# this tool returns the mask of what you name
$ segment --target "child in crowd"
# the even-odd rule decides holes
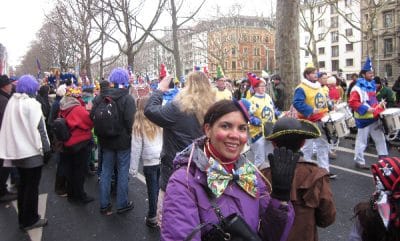
[[[148,101],[149,97],[145,97],[137,99],[137,111],[135,115],[135,121],[133,125],[131,152],[131,156],[130,173],[135,176],[137,172],[140,160],[143,161],[143,171],[146,181],[149,205],[149,210],[146,219],[146,225],[153,228],[157,227],[157,201],[159,190],[160,164],[160,155],[162,147],[162,129],[145,117],[144,113],[144,109]]]

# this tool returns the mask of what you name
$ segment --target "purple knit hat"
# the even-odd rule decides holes
[[[113,69],[109,76],[109,81],[115,84],[122,85],[127,85],[129,82],[129,77],[128,73],[125,69],[121,68],[117,68]]]
[[[24,93],[29,95],[33,95],[36,94],[39,88],[39,84],[35,77],[31,75],[24,75],[20,77],[16,86],[16,92],[19,93]]]

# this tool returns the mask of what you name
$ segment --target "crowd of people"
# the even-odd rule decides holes
[[[294,90],[285,89],[285,81],[277,74],[268,79],[260,78],[250,72],[238,83],[231,82],[219,71],[214,81],[210,81],[209,76],[197,68],[183,80],[175,82],[162,67],[157,88],[139,94],[128,71],[122,68],[113,69],[106,80],[91,88],[78,85],[71,79],[59,82],[55,87],[28,74],[13,80],[6,75],[0,76],[0,202],[18,201],[18,227],[26,231],[47,225],[48,220],[38,214],[38,193],[43,165],[51,158],[57,162],[55,177],[55,192],[72,203],[87,204],[96,200],[93,193],[85,192],[85,175],[93,172],[96,160],[99,184],[98,199],[100,213],[106,216],[124,213],[134,209],[134,202],[129,200],[128,189],[129,178],[137,175],[142,165],[147,187],[148,210],[144,223],[151,228],[160,228],[161,240],[318,240],[317,227],[326,227],[335,222],[336,210],[330,181],[338,176],[330,171],[329,159],[336,158],[335,148],[341,136],[327,128],[331,121],[330,115],[339,111],[344,102],[354,122],[354,126],[350,126],[356,133],[354,164],[357,170],[371,169],[366,165],[364,154],[370,135],[375,144],[379,161],[371,167],[377,189],[368,203],[362,202],[355,207],[354,225],[348,240],[377,240],[372,237],[386,237],[382,240],[398,240],[400,232],[398,204],[400,158],[388,157],[388,150],[380,116],[385,109],[399,106],[400,76],[393,86],[393,91],[374,73],[369,58],[358,75],[352,75],[352,81],[348,86],[337,76],[318,71],[314,66],[306,66],[302,79]],[[288,91],[294,91],[292,105],[285,108]],[[16,183],[17,191],[6,185],[9,176],[12,183]],[[116,192],[116,204],[111,203],[110,194]]]

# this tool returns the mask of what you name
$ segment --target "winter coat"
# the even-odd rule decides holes
[[[104,138],[98,137],[99,144],[103,148],[114,150],[125,150],[131,148],[131,138],[132,128],[134,121],[134,117],[136,110],[136,106],[135,101],[131,95],[129,95],[128,89],[110,88],[106,88],[101,90],[100,95],[96,96],[93,101],[93,106],[90,115],[93,121],[93,118],[96,108],[101,102],[104,97],[110,96],[116,103],[118,108],[120,124],[124,127],[122,132],[118,136],[110,138],[110,137]]]
[[[193,140],[203,135],[203,132],[199,122],[194,114],[189,115],[180,111],[178,105],[180,104],[175,101],[170,102],[162,106],[163,98],[163,93],[160,91],[154,91],[150,97],[144,111],[145,116],[151,121],[157,125],[163,128],[163,144],[161,156],[161,165],[160,188],[165,191],[169,178],[172,174],[173,170],[173,160],[176,154],[184,149],[193,142]]]
[[[306,241],[318,241],[318,236],[317,227],[326,227],[332,224],[335,220],[336,210],[330,185],[328,174],[326,170],[317,166],[316,164],[304,161],[304,159],[300,159],[297,164],[291,190],[291,201],[294,207],[295,213],[294,223],[290,231],[288,241],[295,241],[299,240]],[[271,175],[269,167],[268,169],[261,170],[271,182]]]
[[[387,87],[383,85],[382,84],[382,88],[376,93],[376,97],[379,102],[385,99],[386,103],[386,107],[389,108],[396,107],[396,99],[395,94],[392,90]]]
[[[34,167],[40,166],[43,164],[42,155],[50,150],[50,146],[45,127],[44,120],[41,109],[40,103],[26,94],[14,93],[10,99],[6,107],[3,118],[2,127],[0,131],[0,158],[10,160],[24,160],[16,166],[31,168]]]
[[[138,135],[132,134],[131,155],[130,167],[138,171],[139,161],[142,160],[143,162],[143,166],[152,166],[160,164],[160,156],[162,148],[162,131],[159,131],[152,141],[146,136],[142,134]]]
[[[68,140],[64,142],[64,147],[70,147],[76,144],[80,143],[84,141],[88,141],[92,139],[92,134],[91,130],[93,127],[93,123],[89,116],[89,114],[85,107],[81,105],[80,101],[74,97],[68,97],[66,96],[61,99],[60,104],[60,115],[64,118],[69,129],[71,134],[71,136]]]
[[[205,137],[195,141],[192,159],[190,162],[189,157],[192,150],[192,146],[190,146],[175,157],[174,164],[176,170],[170,178],[164,199],[161,232],[161,241],[184,240],[191,231],[200,224],[205,223],[213,223],[215,224],[219,222],[214,210],[211,205],[207,193],[207,178],[206,169],[208,165],[208,159],[203,151]],[[223,194],[215,200],[216,204],[220,207],[223,217],[227,217],[231,214],[236,213],[241,216],[255,233],[259,233],[263,240],[273,241],[274,240],[286,240],[294,218],[294,212],[291,203],[283,204],[278,200],[271,197],[267,191],[266,186],[258,174],[257,176],[257,185],[260,196],[255,198],[248,194],[240,187],[236,183],[231,181]],[[248,161],[244,156],[240,156],[234,168],[238,168]],[[201,240],[199,231],[192,240],[197,241]],[[202,230],[203,233],[208,230]]]
[[[284,110],[285,92],[285,86],[281,83],[277,84],[279,85],[274,85],[274,93],[276,101],[275,100],[275,105],[278,109],[278,110],[282,111]]]
[[[399,104],[400,100],[400,80],[396,80],[392,88],[392,89],[396,94],[396,99]]]

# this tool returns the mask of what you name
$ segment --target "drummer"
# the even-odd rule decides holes
[[[303,73],[304,78],[298,86],[296,87],[293,99],[293,105],[298,113],[298,118],[308,120],[317,124],[320,128],[323,134],[322,127],[321,119],[328,113],[327,97],[327,93],[322,89],[321,85],[318,81],[317,71],[315,67],[311,66],[305,69]],[[327,170],[331,179],[337,178],[335,174],[329,172],[329,144],[324,135],[315,139],[307,139],[302,149],[305,160],[310,161],[313,153],[313,145],[315,144],[317,155],[317,161],[319,166]]]
[[[353,109],[356,123],[358,130],[356,138],[354,159],[356,168],[369,170],[369,168],[366,164],[364,157],[364,152],[367,147],[369,135],[371,135],[376,147],[379,159],[388,155],[388,153],[385,138],[382,128],[380,127],[379,114],[384,111],[385,101],[379,103],[376,97],[376,88],[374,80],[373,82],[374,74],[370,58],[368,57],[360,73],[360,77],[357,81],[350,94],[349,105]]]

